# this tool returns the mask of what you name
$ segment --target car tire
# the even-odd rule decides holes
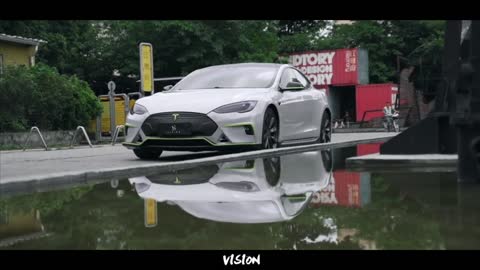
[[[321,124],[320,129],[321,127],[319,138],[317,142],[320,143],[326,143],[331,142],[332,131],[330,115],[328,111],[325,111],[322,116]]]
[[[138,149],[134,149],[133,151],[135,155],[139,158],[143,160],[152,160],[156,159],[161,155],[162,151],[160,150],[156,150]]]
[[[279,120],[275,112],[272,108],[267,108],[266,113],[265,111],[262,132],[262,143],[260,147],[262,149],[270,149],[279,147],[279,141],[278,143],[279,135]]]
[[[281,166],[280,157],[276,157],[264,158],[263,161],[264,169],[265,173],[265,177],[270,186],[273,187],[277,185],[279,181],[281,172]]]
[[[321,152],[322,162],[324,166],[325,171],[330,172],[332,171],[333,167],[333,163],[332,150],[330,149],[326,149],[328,150],[322,150]]]

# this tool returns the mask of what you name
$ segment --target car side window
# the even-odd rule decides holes
[[[280,88],[286,88],[287,84],[290,82],[295,82],[300,83],[306,88],[310,87],[310,81],[303,74],[296,70],[291,68],[289,68],[284,70],[279,83]]]
[[[302,83],[302,84],[305,88],[309,87],[310,83],[308,79],[302,74],[296,70],[292,70],[295,76],[295,78],[298,82]]]
[[[307,82],[304,77],[303,79],[299,73],[297,76],[296,72],[297,74],[296,70],[289,68],[287,69],[285,69],[280,80],[279,86],[281,87],[279,88],[286,88],[289,82],[298,82],[302,83],[302,85],[306,86],[307,84]]]
[[[292,76],[291,69],[285,69],[280,79],[279,86],[281,88],[286,88],[287,84],[292,81]]]

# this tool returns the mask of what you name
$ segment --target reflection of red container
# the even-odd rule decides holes
[[[348,172],[343,170],[334,171],[332,180],[327,187],[319,192],[315,193],[311,203],[313,206],[330,205],[336,205],[348,207],[360,207],[369,202],[370,200],[370,177],[369,173]]]
[[[357,156],[367,155],[370,154],[379,153],[380,151],[380,147],[381,143],[376,143],[372,144],[361,144],[357,145]]]
[[[360,206],[360,196],[359,192],[360,188],[360,173],[341,171],[333,172],[334,176],[336,185],[335,186],[335,191],[338,202],[339,205],[348,206],[356,206],[356,207]]]

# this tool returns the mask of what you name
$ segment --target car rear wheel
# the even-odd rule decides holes
[[[162,151],[163,150],[157,150],[139,149],[134,149],[133,151],[135,155],[139,158],[143,160],[152,160],[156,159],[161,155]]]
[[[276,148],[280,145],[278,144],[279,130],[279,123],[278,118],[275,112],[272,108],[268,108],[265,113],[264,118],[262,137],[262,143],[261,148],[264,149],[269,149]]]

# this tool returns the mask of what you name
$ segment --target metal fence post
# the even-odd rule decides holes
[[[115,145],[115,143],[117,139],[121,129],[122,130],[123,130],[125,134],[125,127],[124,125],[120,125],[118,126],[117,126],[114,133],[112,137],[112,145]]]
[[[113,135],[116,125],[115,112],[115,93],[114,91],[110,91],[109,94],[109,100],[110,118],[110,133],[112,137]]]
[[[40,137],[41,140],[44,146],[45,150],[48,150],[48,147],[38,127],[35,126],[31,128],[26,140],[25,144],[24,145],[23,151],[25,151],[27,146],[30,141],[30,138],[33,131],[35,130]]]
[[[101,131],[101,115],[98,115],[96,118],[96,132],[95,137],[98,143],[99,142],[100,142],[102,138]]]
[[[74,142],[79,130],[83,133],[91,149],[92,147],[93,149],[93,145],[92,145],[90,140],[84,127],[82,126],[78,126],[73,136],[70,146],[70,148],[74,148],[73,147]]]

